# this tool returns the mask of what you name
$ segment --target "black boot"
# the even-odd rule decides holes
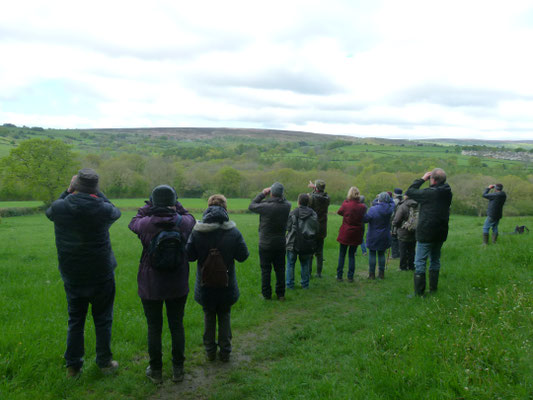
[[[423,274],[416,274],[415,272],[414,277],[414,294],[417,296],[423,296],[425,291],[426,283],[426,277],[425,273]]]
[[[317,257],[317,277],[321,277],[323,268],[323,257]]]
[[[373,280],[375,280],[375,272],[369,272],[369,274],[368,279]]]
[[[430,292],[435,292],[437,291],[439,275],[439,270],[430,270],[429,273],[429,288]]]
[[[498,233],[494,233],[493,231],[492,236],[492,243],[495,244],[497,240],[498,236]]]
[[[483,244],[484,246],[488,245],[489,239],[489,234],[487,233],[483,233]]]
[[[379,269],[381,270],[378,271],[378,278],[380,279],[384,279],[384,270]]]

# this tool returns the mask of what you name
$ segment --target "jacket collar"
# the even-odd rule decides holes
[[[222,223],[207,223],[200,221],[199,220],[195,226],[194,226],[193,230],[200,232],[211,232],[219,229],[228,230],[229,230],[236,227],[236,226],[235,222],[231,221],[226,221]]]

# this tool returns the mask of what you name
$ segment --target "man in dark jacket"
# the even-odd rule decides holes
[[[318,220],[315,211],[308,207],[309,201],[309,195],[305,194],[300,194],[298,198],[298,207],[290,213],[287,225],[287,235],[286,239],[287,257],[287,263],[286,282],[287,288],[294,289],[294,272],[296,260],[299,256],[301,268],[301,285],[303,289],[309,289],[310,267],[316,246],[316,238],[319,228]]]
[[[84,327],[89,304],[91,303],[96,335],[96,363],[104,373],[110,373],[118,369],[118,363],[113,360],[110,346],[115,292],[114,270],[117,264],[111,246],[109,235],[109,228],[122,214],[98,189],[98,175],[93,169],[82,169],[72,179],[69,187],[46,211],[47,217],[54,223],[60,273],[64,283],[69,313],[66,354],[67,377],[78,377],[82,370],[84,351]]]
[[[239,292],[236,275],[235,260],[242,263],[248,258],[249,254],[244,238],[236,226],[235,222],[229,220],[226,198],[221,195],[213,195],[208,200],[208,208],[204,211],[202,220],[196,224],[187,244],[187,253],[190,261],[198,261],[195,288],[195,300],[203,307],[205,324],[204,328],[203,341],[208,361],[216,360],[217,344],[216,339],[216,327],[218,318],[218,337],[219,357],[221,361],[228,363],[232,349],[232,338],[230,317],[232,305],[236,303],[239,297]],[[227,269],[227,287],[210,287],[202,281],[203,266],[213,248],[218,249],[224,261],[224,265]]]
[[[162,384],[162,346],[163,304],[165,304],[169,330],[171,334],[173,371],[172,380],[177,383],[184,379],[185,335],[183,322],[184,310],[189,290],[189,265],[185,250],[185,245],[196,222],[194,218],[179,202],[174,188],[168,185],[158,185],[153,190],[149,200],[132,219],[128,227],[133,232],[137,234],[143,247],[137,277],[138,289],[147,323],[149,363],[145,374],[153,383]],[[155,255],[157,246],[151,246],[167,232],[177,234],[178,242],[169,239],[161,241],[159,257]]]
[[[396,259],[400,257],[399,241],[397,231],[397,229],[394,224],[391,224],[391,259]],[[394,220],[395,214],[398,209],[399,204],[403,201],[403,192],[401,188],[395,188],[392,197],[395,207],[394,211],[390,220]]]
[[[328,208],[330,203],[330,199],[328,195],[325,191],[326,184],[323,180],[317,179],[315,183],[309,182],[308,187],[312,188],[313,192],[309,196],[309,207],[315,211],[317,215],[319,226],[317,237],[317,243],[315,252],[317,263],[317,277],[321,277],[323,266],[323,250],[325,238],[327,237],[327,220]],[[312,275],[312,258],[309,267],[309,274]]]
[[[490,229],[492,228],[492,242],[496,243],[498,235],[498,226],[499,222],[502,217],[502,212],[506,199],[506,194],[503,190],[503,185],[499,183],[497,184],[488,186],[483,193],[483,197],[489,200],[487,211],[487,217],[484,223],[483,230],[483,244],[488,245],[489,233]],[[489,193],[491,189],[495,189],[493,193]]]
[[[285,235],[288,217],[292,205],[284,197],[284,186],[280,183],[276,182],[270,187],[265,189],[254,198],[249,206],[250,211],[260,214],[259,233],[259,255],[261,268],[262,286],[262,294],[265,299],[270,300],[272,296],[271,279],[272,265],[276,275],[276,294],[279,300],[285,300]],[[270,198],[265,198],[270,193]]]
[[[428,257],[430,258],[429,277],[430,291],[433,292],[437,290],[440,267],[441,248],[448,235],[448,227],[452,192],[450,187],[446,182],[446,175],[443,169],[437,168],[432,171],[425,173],[423,177],[414,181],[405,194],[419,204],[419,214],[416,235],[417,244],[415,258],[414,290],[416,295],[423,296],[426,285],[426,264]],[[425,189],[419,189],[426,180],[430,180],[430,187]]]

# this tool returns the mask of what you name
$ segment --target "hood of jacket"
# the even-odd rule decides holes
[[[68,195],[64,200],[65,206],[69,212],[73,215],[93,216],[99,212],[104,202],[103,198],[94,195],[78,192],[79,193]]]
[[[225,230],[229,230],[237,226],[233,221],[230,221],[227,212],[223,207],[217,206],[209,206],[204,212],[202,220],[197,222],[193,229],[199,232],[209,232],[221,229]]]
[[[304,220],[314,214],[314,212],[310,207],[304,206],[299,206],[298,209],[299,210],[298,213],[299,219]]]

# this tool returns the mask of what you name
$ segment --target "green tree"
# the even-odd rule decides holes
[[[240,172],[234,168],[229,166],[227,166],[222,168],[216,173],[215,178],[215,186],[218,191],[223,194],[227,197],[236,197],[240,195],[241,184],[243,180],[243,178]]]
[[[59,140],[43,139],[31,139],[23,142],[16,148],[11,150],[9,155],[1,160],[2,180],[5,186],[20,184],[29,187],[34,200],[41,200],[48,204],[55,200],[62,190],[67,187],[71,178],[76,172],[79,166],[73,153],[68,145]]]

